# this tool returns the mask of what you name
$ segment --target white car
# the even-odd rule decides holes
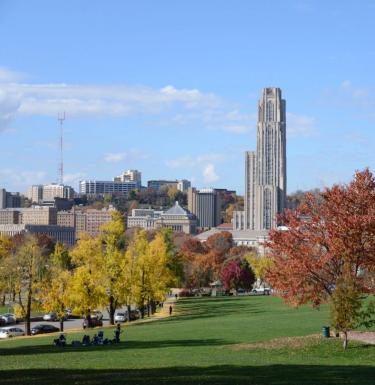
[[[0,329],[0,337],[1,339],[14,337],[19,336],[23,336],[25,335],[24,330],[18,327],[10,326],[8,327],[4,327]]]
[[[128,318],[126,312],[119,312],[115,315],[114,320],[116,322],[126,322]]]
[[[56,321],[57,319],[57,317],[55,313],[51,312],[52,313],[48,313],[44,315],[43,316],[43,320],[46,321]]]
[[[101,311],[97,310],[94,310],[91,315],[91,318],[95,318],[100,321],[101,320],[103,319],[103,315]]]
[[[14,314],[10,313],[4,313],[6,314],[1,314],[0,317],[1,318],[5,321],[6,324],[11,324],[16,323],[16,316]]]

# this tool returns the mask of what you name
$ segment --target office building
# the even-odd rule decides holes
[[[126,170],[128,171],[124,171],[120,176],[114,177],[114,182],[136,182],[137,184],[137,188],[141,188],[142,183],[141,176],[141,172],[137,170]]]
[[[43,185],[34,185],[29,188],[26,196],[31,202],[32,203],[38,204],[42,201],[43,197]]]
[[[127,196],[131,191],[139,189],[137,181],[117,182],[119,181],[104,181],[88,180],[84,180],[79,182],[79,190],[80,194],[96,196],[94,195],[103,195],[107,194],[118,195],[123,195]]]
[[[221,206],[220,193],[213,189],[204,189],[198,190],[194,188],[188,188],[188,209],[191,213],[195,215],[197,219],[197,226],[201,228],[209,228],[217,226],[221,223]]]
[[[188,180],[184,179],[177,181],[177,188],[178,190],[183,192],[187,192],[188,190],[191,186],[191,182]]]
[[[21,207],[22,203],[22,198],[20,194],[21,193],[17,193],[7,192],[4,188],[0,188],[0,209],[13,208],[17,208]]]
[[[0,224],[0,234],[5,235],[11,237],[19,234],[28,233],[40,235],[46,235],[55,241],[66,245],[71,246],[75,244],[75,233],[74,228],[70,227],[63,227],[55,225],[43,225],[21,224]]]
[[[74,191],[72,187],[61,184],[48,184],[50,185],[45,185],[43,186],[42,199],[45,201],[52,201],[56,198],[61,198],[72,199],[74,196]]]
[[[166,187],[171,188],[169,187],[177,188],[178,181],[158,180],[151,180],[147,182],[147,187],[150,189],[152,189],[157,191],[163,188],[163,187],[168,188]]]

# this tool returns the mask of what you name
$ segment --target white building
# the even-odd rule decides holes
[[[126,170],[128,171],[124,171],[121,175],[114,177],[114,182],[136,182],[139,189],[141,187],[142,183],[141,172],[137,170]]]
[[[56,198],[65,198],[70,199],[74,197],[74,191],[72,187],[61,184],[50,184],[48,185],[43,185],[42,199],[45,201],[53,201],[55,197]]]

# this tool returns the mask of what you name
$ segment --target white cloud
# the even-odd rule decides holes
[[[191,156],[185,156],[174,159],[167,160],[165,163],[169,168],[181,168],[194,167],[212,162],[219,162],[225,160],[226,156],[223,154],[214,153],[205,154],[199,155],[195,157]]]
[[[109,153],[107,153],[104,157],[104,161],[110,163],[115,163],[126,160],[126,161],[139,160],[146,159],[150,156],[149,155],[137,149],[131,149],[125,152]]]
[[[218,180],[219,180],[219,177],[216,173],[214,164],[210,163],[205,166],[204,167],[202,173],[204,180],[205,183],[212,183]]]
[[[0,67],[0,82],[15,82],[20,80],[26,76],[23,73],[12,71],[6,68],[2,67]]]
[[[1,89],[1,84],[0,86],[0,132],[8,129],[18,110],[20,106],[19,100],[13,95],[9,94]]]
[[[81,180],[86,179],[84,178],[88,175],[85,173],[81,172],[77,172],[75,173],[70,173],[64,174],[63,181],[64,179],[64,183],[69,184],[73,184],[78,182]]]
[[[308,116],[303,115],[299,115],[291,113],[286,113],[287,120],[286,129],[288,137],[303,136],[308,137],[314,135],[317,131],[316,126],[317,122],[316,118]]]
[[[3,185],[12,185],[18,188],[26,188],[33,184],[46,183],[47,173],[44,171],[21,171],[7,168],[5,169],[0,169],[0,179]]]

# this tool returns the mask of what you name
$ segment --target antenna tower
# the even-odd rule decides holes
[[[60,131],[59,145],[60,153],[60,159],[58,172],[59,182],[61,184],[63,184],[64,180],[63,179],[64,174],[63,159],[63,124],[65,120],[66,116],[65,111],[62,113],[58,113],[58,117],[57,118],[59,123]]]

